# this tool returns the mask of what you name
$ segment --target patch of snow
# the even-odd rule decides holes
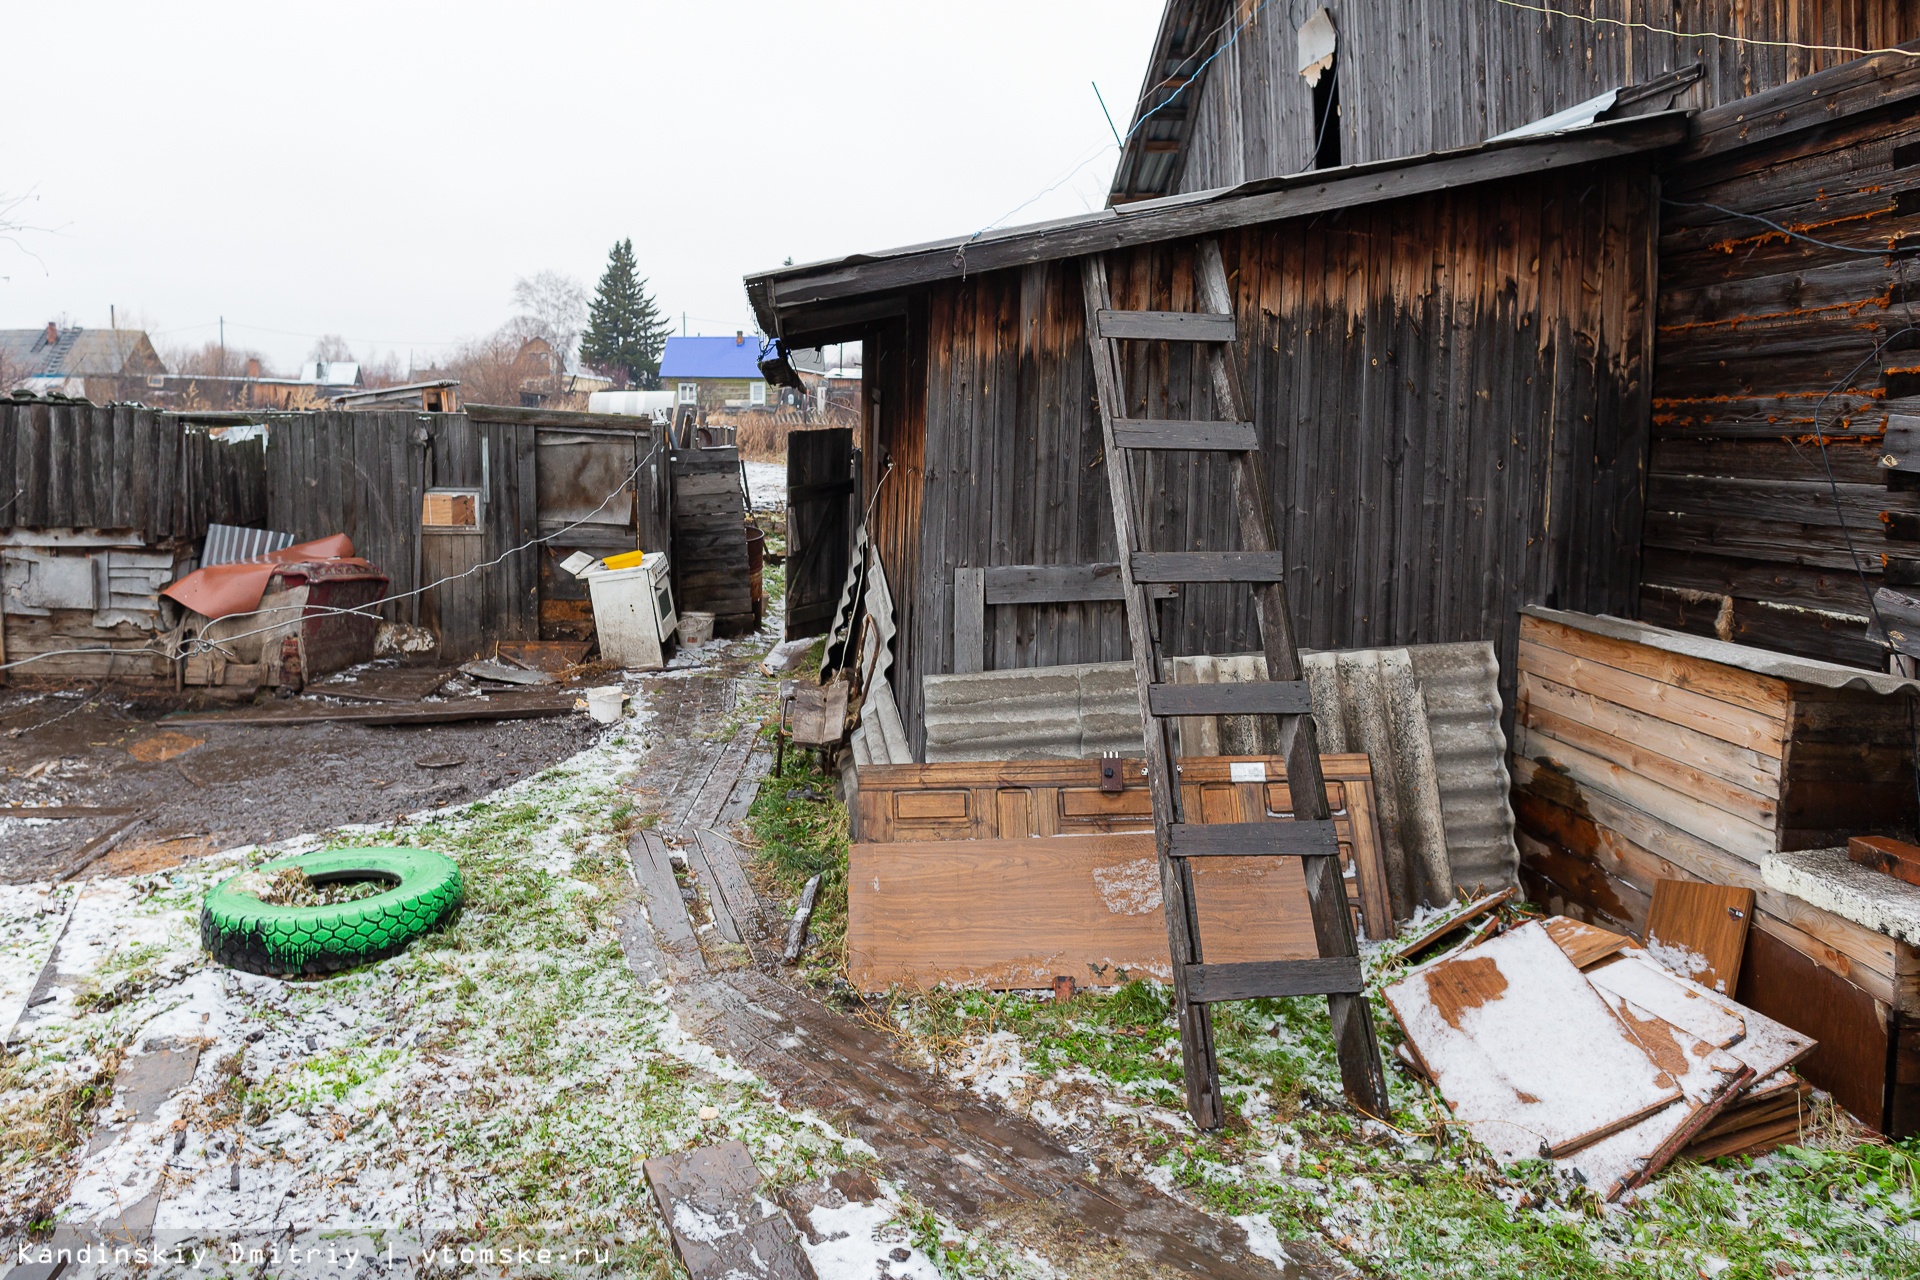
[[[1241,1215],[1231,1219],[1245,1231],[1249,1249],[1258,1256],[1280,1267],[1284,1272],[1296,1264],[1286,1250],[1270,1220],[1264,1216],[1250,1215]]]
[[[741,462],[746,476],[748,501],[752,510],[783,511],[787,503],[787,469],[784,462],[749,461]]]
[[[1105,905],[1112,913],[1133,916],[1149,915],[1162,908],[1162,893],[1158,863],[1152,859],[1142,859],[1110,867],[1095,868],[1091,875]]]
[[[820,1244],[812,1244],[803,1237],[802,1246],[820,1280],[871,1280],[884,1271],[901,1280],[941,1280],[941,1272],[921,1250],[906,1243],[904,1230],[892,1225],[898,1216],[898,1202],[888,1198],[868,1203],[854,1202],[838,1207],[818,1207],[808,1214],[814,1232],[823,1238]],[[895,1248],[907,1248],[909,1255],[905,1261],[894,1261],[890,1255]]]

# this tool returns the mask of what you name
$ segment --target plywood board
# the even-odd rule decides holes
[[[1618,994],[1703,1038],[1720,1045],[1753,1068],[1757,1080],[1767,1080],[1805,1058],[1817,1046],[1817,1041],[1749,1007],[1663,968],[1637,947],[1624,950],[1618,958],[1588,971],[1589,982]]]
[[[847,944],[850,979],[863,991],[883,990],[892,985],[1051,989],[1055,975],[1069,975],[1082,985],[1107,987],[1131,977],[1172,977],[1153,834],[1147,833],[853,845],[850,852]],[[1315,957],[1317,952],[1300,863],[1295,858],[1208,858],[1193,869],[1205,959],[1211,963]]]
[[[1543,928],[1577,968],[1585,969],[1633,944],[1633,940],[1626,935],[1563,916],[1555,916],[1542,921]]]
[[[1646,930],[1646,948],[1660,963],[1726,996],[1734,996],[1754,907],[1753,890],[1694,881],[1662,879],[1655,883]]]
[[[967,840],[1151,832],[1151,810],[1142,761],[1120,760],[1120,791],[1102,789],[1099,760],[957,761],[920,765],[863,766],[859,770],[858,833],[874,843]],[[1369,762],[1363,753],[1322,755],[1322,767],[1358,934],[1375,939],[1391,936],[1393,925]],[[1293,812],[1283,762],[1271,757],[1186,757],[1179,761],[1182,806],[1189,822],[1242,822],[1282,820]]]
[[[1659,1112],[1684,1096],[1676,1081],[1659,1070],[1623,1024],[1538,923],[1528,923],[1458,956],[1429,965],[1386,989],[1384,996],[1425,1068],[1456,1115],[1497,1157],[1506,1160],[1568,1155]]]

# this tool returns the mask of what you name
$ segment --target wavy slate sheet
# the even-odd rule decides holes
[[[1424,967],[1386,990],[1385,997],[1424,1067],[1455,1114],[1501,1159],[1567,1155],[1633,1124],[1683,1098],[1679,1085],[1659,1068],[1539,923],[1529,923],[1453,958]]]

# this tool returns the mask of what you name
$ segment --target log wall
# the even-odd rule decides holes
[[[1772,101],[1703,118],[1693,149],[1670,166],[1663,181],[1659,315],[1641,613],[1646,621],[1809,656],[1885,669],[1885,649],[1867,637],[1871,592],[1885,583],[1920,582],[1920,488],[1893,488],[1879,461],[1888,415],[1920,391],[1920,283],[1908,244],[1920,234],[1920,121],[1910,107],[1917,73],[1911,69],[1871,87],[1875,99],[1907,97],[1907,104],[1838,116],[1775,138],[1746,142],[1776,117]],[[1846,105],[1847,84],[1836,84],[1829,112]]]

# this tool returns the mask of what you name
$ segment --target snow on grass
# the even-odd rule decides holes
[[[177,1248],[322,1241],[407,1249],[562,1238],[606,1247],[620,1273],[666,1274],[668,1250],[641,1174],[643,1159],[734,1137],[745,1143],[772,1187],[872,1162],[872,1150],[815,1115],[779,1108],[754,1076],[685,1035],[662,987],[643,988],[626,963],[614,921],[633,893],[622,826],[636,815],[628,780],[650,747],[645,707],[570,760],[469,806],[420,814],[394,827],[361,827],[238,850],[157,875],[96,880],[83,887],[57,957],[56,1001],[32,1010],[0,1078],[0,1228],[95,1232],[138,1217],[144,1200],[158,1238]],[[408,845],[438,849],[460,862],[467,896],[458,918],[398,956],[339,975],[285,982],[217,967],[199,948],[196,914],[205,891],[230,874],[321,844]],[[7,946],[0,991],[33,981],[65,902],[15,889],[5,900]],[[198,1047],[192,1078],[147,1115],[120,1112],[112,1084],[115,1067],[164,1046]],[[837,1246],[824,1277],[876,1276],[890,1249],[865,1225]]]
[[[1141,983],[1056,1004],[1049,995],[925,992],[892,1003],[893,1024],[928,1064],[969,1089],[1067,1134],[1168,1191],[1242,1223],[1258,1253],[1279,1261],[1287,1242],[1305,1239],[1366,1272],[1408,1277],[1694,1277],[1698,1258],[1723,1258],[1727,1275],[1920,1275],[1920,1143],[1860,1145],[1860,1131],[1829,1119],[1831,1138],[1764,1158],[1675,1167],[1628,1204],[1607,1206],[1539,1161],[1501,1167],[1464,1137],[1436,1097],[1390,1068],[1391,1124],[1360,1117],[1344,1103],[1324,999],[1264,1000],[1213,1007],[1229,1121],[1218,1133],[1197,1134],[1184,1113],[1178,1038],[1165,989]],[[1388,944],[1365,948],[1372,995],[1399,970]],[[1398,1030],[1384,1018],[1377,1029],[1389,1055]]]

